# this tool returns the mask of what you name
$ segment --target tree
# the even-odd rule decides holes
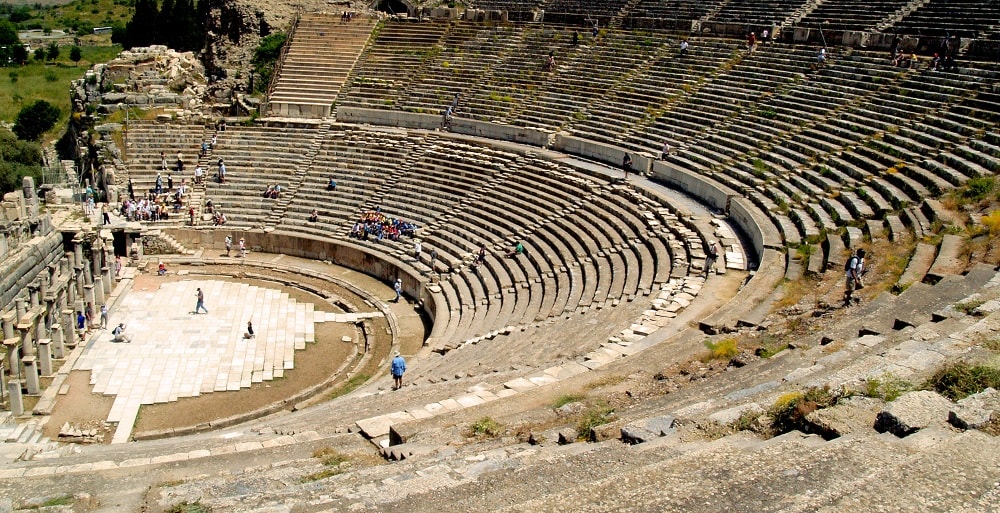
[[[44,100],[36,100],[35,102],[21,109],[17,116],[15,125],[13,130],[19,139],[30,141],[37,141],[44,133],[52,128],[58,120],[61,115],[60,109]]]
[[[34,57],[36,61],[41,61],[45,59],[46,52],[44,47],[37,47],[33,52]]]
[[[14,134],[5,129],[0,129],[0,194],[20,190],[23,176],[33,176],[38,184],[42,175],[42,160],[40,148],[37,143],[17,140]]]
[[[27,50],[25,46],[20,44],[12,46],[12,58],[14,62],[20,65],[25,64],[28,58],[28,54]]]
[[[71,61],[78,63],[82,58],[82,49],[78,46],[75,45],[71,47],[69,56]]]
[[[20,42],[17,31],[16,26],[12,23],[4,19],[0,19],[0,45],[11,45],[20,44]]]
[[[148,46],[156,41],[158,33],[157,31],[158,13],[156,0],[136,0],[135,7],[135,12],[132,19],[127,23],[125,37],[122,45],[127,49],[139,46]]]
[[[54,61],[58,58],[60,54],[60,50],[58,44],[54,42],[48,44],[46,51],[46,59],[50,61]]]

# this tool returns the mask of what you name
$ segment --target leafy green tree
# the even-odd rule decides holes
[[[41,61],[45,59],[46,54],[46,50],[42,47],[37,47],[33,52],[34,57],[36,61]]]
[[[28,59],[28,53],[26,47],[19,44],[12,47],[12,58],[14,62],[21,65],[25,64]]]
[[[278,32],[267,36],[261,39],[252,59],[254,70],[258,77],[255,81],[255,92],[262,92],[268,85],[274,70],[275,63],[280,55],[281,50],[287,39],[286,34]]]
[[[69,53],[70,60],[74,62],[74,63],[78,63],[82,58],[82,50],[78,45],[73,45],[70,50],[70,55]]]
[[[60,54],[60,50],[58,44],[54,42],[52,42],[47,45],[46,52],[46,59],[50,61],[54,61],[58,58]]]
[[[16,26],[12,23],[4,19],[0,19],[0,45],[9,45],[20,44]]]
[[[33,141],[37,141],[44,133],[52,128],[61,116],[61,112],[59,108],[44,100],[36,100],[36,101],[21,109],[17,116],[14,131],[18,138],[22,140]]]
[[[158,33],[157,26],[159,17],[156,0],[136,0],[135,7],[135,12],[132,18],[126,26],[126,32],[123,45],[126,49],[142,46],[149,46],[158,40]]]
[[[37,143],[17,140],[14,134],[5,129],[0,129],[0,194],[20,190],[23,176],[33,176],[38,184],[42,175],[42,158],[40,148]]]

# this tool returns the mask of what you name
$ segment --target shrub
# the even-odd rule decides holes
[[[344,469],[343,464],[349,461],[349,457],[330,447],[323,447],[313,452],[312,456],[320,460],[323,465],[330,467],[317,472],[300,477],[300,482],[304,483],[316,481],[342,473]]]
[[[47,131],[53,127],[61,115],[60,109],[43,100],[36,100],[35,102],[21,109],[17,116],[15,125],[13,130],[19,139],[30,141],[36,141]]]
[[[779,435],[794,430],[809,431],[805,420],[806,416],[813,411],[833,405],[836,399],[827,388],[818,388],[814,387],[802,392],[793,392],[785,394],[779,397],[767,413],[773,418],[773,427]]]
[[[982,222],[984,226],[992,236],[1000,235],[1000,210],[994,210],[982,218]]]
[[[579,438],[586,440],[591,439],[591,432],[593,428],[608,423],[611,419],[614,412],[613,408],[605,403],[599,403],[589,408],[583,412],[576,428]]]
[[[976,315],[976,309],[986,302],[982,300],[970,300],[957,303],[952,307],[956,310],[967,315]]]
[[[213,509],[208,506],[201,504],[200,501],[190,502],[184,501],[174,505],[165,510],[165,513],[211,513]]]
[[[709,349],[708,360],[727,360],[737,355],[739,352],[737,341],[735,338],[727,338],[715,342],[708,340],[704,341],[705,346]]]
[[[991,176],[989,177],[978,177],[970,179],[966,183],[966,187],[962,194],[964,198],[976,201],[984,199],[996,189],[996,178]]]
[[[502,435],[503,430],[503,426],[495,420],[488,416],[486,416],[476,421],[470,426],[469,431],[472,436],[483,438],[496,438]]]
[[[336,466],[348,461],[350,457],[330,447],[324,447],[314,451],[312,457],[319,459],[325,466]]]
[[[1000,369],[982,365],[973,365],[963,362],[958,362],[945,367],[939,370],[924,383],[924,388],[936,391],[954,401],[962,399],[970,395],[980,392],[989,387],[1000,389]]]
[[[896,399],[905,392],[912,388],[912,384],[900,378],[892,373],[886,373],[879,377],[874,377],[866,379],[860,392],[863,396],[880,399],[891,402]]]

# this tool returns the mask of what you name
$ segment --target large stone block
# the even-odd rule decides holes
[[[875,429],[880,432],[889,432],[899,437],[904,437],[930,426],[941,424],[948,420],[949,413],[953,408],[953,403],[935,392],[927,391],[917,391],[904,394],[876,415]]]

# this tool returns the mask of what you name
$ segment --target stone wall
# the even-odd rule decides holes
[[[225,236],[230,234],[237,240],[242,237],[251,251],[290,255],[317,260],[324,260],[369,275],[389,285],[398,278],[402,280],[404,294],[417,300],[432,321],[443,312],[443,304],[439,304],[427,286],[430,281],[418,274],[411,274],[408,267],[391,256],[373,252],[367,247],[344,241],[336,241],[303,235],[278,232],[236,232],[213,230],[195,230],[183,228],[169,231],[171,236],[185,246],[223,250]]]

